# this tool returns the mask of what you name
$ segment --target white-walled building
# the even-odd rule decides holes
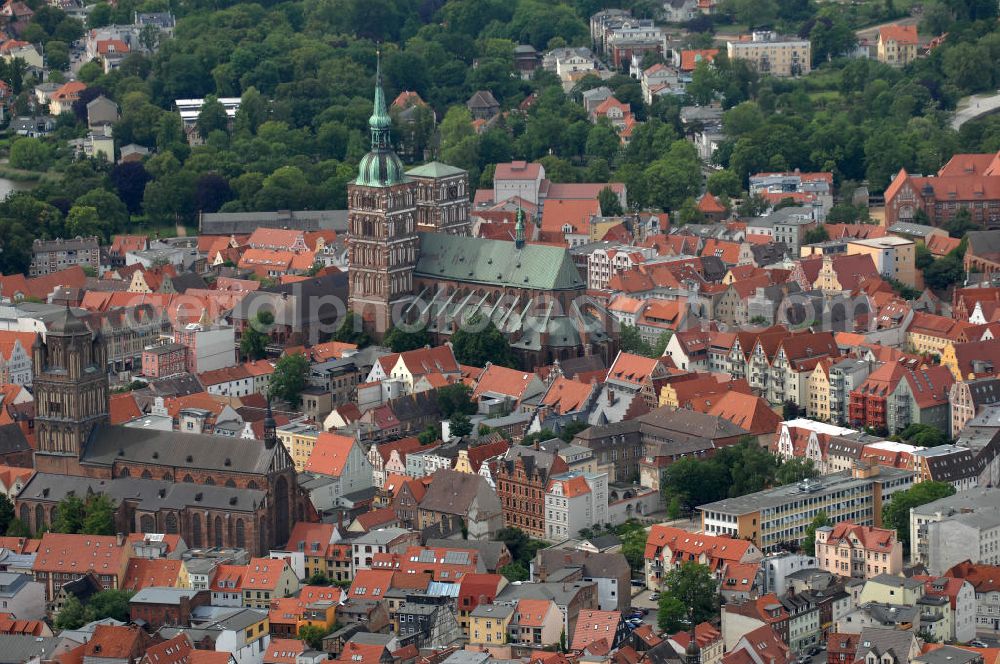
[[[546,535],[549,540],[558,541],[576,537],[581,529],[589,528],[597,524],[608,523],[608,477],[606,473],[584,473],[577,470],[551,477],[545,496],[545,525]]]

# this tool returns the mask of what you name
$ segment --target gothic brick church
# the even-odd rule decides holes
[[[371,150],[360,160],[358,178],[348,186],[349,226],[349,308],[374,338],[380,339],[399,321],[427,328],[435,344],[445,343],[456,330],[456,323],[476,314],[491,320],[508,339],[514,353],[526,368],[579,356],[598,354],[609,364],[618,350],[614,322],[604,309],[585,295],[586,284],[565,248],[525,242],[524,215],[518,215],[516,236],[509,241],[470,237],[470,195],[467,171],[434,161],[406,172],[392,147],[391,128],[379,71],[377,77],[373,112],[370,118]]]
[[[109,389],[103,339],[67,308],[48,328],[45,343],[39,337],[33,348],[36,440],[35,474],[16,499],[17,516],[36,534],[56,519],[58,502],[72,493],[85,500],[89,494],[106,493],[116,505],[116,526],[121,533],[146,532],[180,534],[189,546],[242,547],[259,556],[286,543],[292,524],[313,514],[307,498],[298,488],[293,463],[283,445],[277,442],[273,418],[267,415],[265,441],[258,441],[109,425],[108,419]]]

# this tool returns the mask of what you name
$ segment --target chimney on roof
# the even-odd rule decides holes
[[[116,542],[117,546],[121,546],[123,545],[125,540],[125,535],[120,532],[116,534]]]

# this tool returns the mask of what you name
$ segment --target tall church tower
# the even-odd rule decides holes
[[[404,305],[413,299],[413,275],[418,258],[419,242],[416,230],[416,183],[404,173],[401,161],[392,149],[390,136],[391,122],[386,106],[379,63],[377,74],[373,112],[369,120],[371,136],[371,150],[361,159],[357,179],[348,186],[349,230],[349,309],[363,321],[365,330],[379,341],[392,326],[393,311],[400,315]]]
[[[67,307],[48,326],[45,343],[38,337],[32,349],[34,374],[33,379],[36,413],[36,442],[35,465],[40,472],[55,472],[72,475],[81,475],[78,463],[83,454],[88,437],[96,425],[108,422],[109,387],[106,364],[106,348],[99,334],[92,334],[84,322]]]

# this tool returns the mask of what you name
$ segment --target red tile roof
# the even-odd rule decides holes
[[[700,648],[704,648],[718,641],[722,637],[721,632],[710,623],[706,622],[702,622],[695,626],[695,639]],[[668,637],[673,641],[679,644],[685,650],[690,641],[690,632],[686,631],[682,631]],[[754,568],[759,567],[755,563]]]
[[[342,473],[352,450],[356,443],[353,437],[327,432],[321,432],[310,455],[305,468],[306,472],[314,472],[335,477],[339,477]]]
[[[124,392],[110,395],[109,400],[109,417],[110,423],[115,425],[124,423],[142,416],[142,412],[139,408],[135,400],[134,395],[130,392]]]
[[[639,385],[655,373],[660,373],[661,364],[659,360],[621,351],[616,357],[607,374],[607,380],[617,380]]]
[[[497,164],[495,169],[494,180],[528,180],[540,178],[541,168],[541,164],[534,162],[529,163],[522,161],[513,161],[513,162]]]
[[[973,564],[969,559],[955,565],[945,572],[944,576],[966,580],[972,585],[977,594],[1000,591],[1000,565]]]
[[[708,214],[722,214],[726,212],[726,209],[717,197],[706,191],[698,200],[697,209],[703,213]]]
[[[194,648],[192,643],[187,634],[181,633],[172,638],[147,648],[141,664],[190,664],[190,656]]]
[[[210,589],[215,592],[222,592],[237,593],[242,592],[243,586],[243,581],[247,571],[247,566],[243,565],[232,565],[224,564],[216,567],[212,580],[210,584]]]
[[[336,528],[335,524],[319,523],[312,523],[298,520],[294,525],[285,550],[304,552],[306,556],[325,555],[328,547],[331,543]]]
[[[711,63],[718,54],[718,49],[699,49],[697,50],[682,50],[681,55],[681,60],[680,69],[683,71],[692,71],[696,68],[698,63],[703,60]]]
[[[868,551],[883,553],[891,553],[893,545],[896,541],[895,532],[893,530],[860,525],[847,521],[836,524],[827,539],[827,543],[833,546],[837,545],[843,540],[848,539],[852,542],[857,541]]]
[[[705,555],[709,567],[714,570],[729,562],[740,562],[746,555],[752,543],[744,540],[700,534],[693,534],[679,528],[657,524],[652,526],[647,538],[645,553],[645,558],[650,560],[660,558],[670,550],[673,560],[690,559],[690,555],[698,558]]]
[[[583,410],[595,389],[595,385],[559,376],[553,382],[542,399],[542,405],[550,408],[556,413],[560,415]]]
[[[272,638],[268,646],[264,656],[263,664],[295,664],[298,655],[305,651],[305,642],[299,639]]]
[[[364,599],[371,599],[376,600],[381,599],[392,586],[394,572],[390,570],[378,570],[371,569],[357,571],[348,592],[348,598],[353,600]]]
[[[549,612],[556,608],[553,601],[545,599],[520,599],[517,604],[516,608],[517,616],[516,623],[522,627],[542,627]]]
[[[554,479],[550,480],[546,490],[550,492],[554,490],[558,484],[563,496],[567,498],[572,498],[590,493],[590,488],[584,477],[579,475],[568,479]]]
[[[243,580],[243,588],[249,590],[275,590],[282,574],[288,567],[287,561],[283,559],[259,558],[252,558],[247,565]]]
[[[36,572],[84,574],[87,570],[99,575],[117,575],[124,567],[125,559],[129,554],[128,547],[124,544],[118,544],[116,536],[45,533],[42,537],[32,569]]]
[[[126,590],[137,591],[149,587],[177,587],[178,577],[181,571],[182,561],[169,559],[158,559],[132,558],[129,562],[121,587]]]
[[[505,579],[499,574],[487,574],[471,573],[465,575],[460,582],[459,593],[456,601],[460,611],[471,611],[481,604],[491,604],[505,583]]]
[[[914,45],[918,44],[918,34],[916,25],[904,25],[892,24],[894,25],[882,26],[879,30],[879,40],[883,42],[894,41],[899,44]]]
[[[130,661],[137,652],[142,641],[142,636],[138,627],[130,626],[120,626],[100,624],[95,627],[92,638],[85,644],[84,653],[85,658],[99,657],[103,659],[122,659]]]
[[[731,391],[723,394],[708,410],[708,414],[725,418],[754,435],[758,435],[775,431],[782,418],[771,408],[766,400],[754,395],[745,394],[735,391]]]
[[[352,664],[378,664],[386,650],[385,645],[369,644],[359,643],[355,641],[349,641],[344,647],[339,656],[337,661],[348,662]]]
[[[488,393],[494,393],[512,397],[517,400],[521,399],[529,385],[537,379],[534,373],[512,369],[491,363],[480,376],[471,396],[474,401]]]
[[[382,362],[383,367],[388,366],[390,372],[397,359],[401,361],[410,373],[415,377],[431,373],[460,373],[460,368],[450,345],[443,345],[435,347],[418,349],[404,352],[400,354],[390,363]]]
[[[605,638],[610,646],[614,642],[616,633],[622,620],[621,612],[615,611],[581,610],[578,615],[576,626],[571,642],[571,650],[583,651],[594,642]]]

